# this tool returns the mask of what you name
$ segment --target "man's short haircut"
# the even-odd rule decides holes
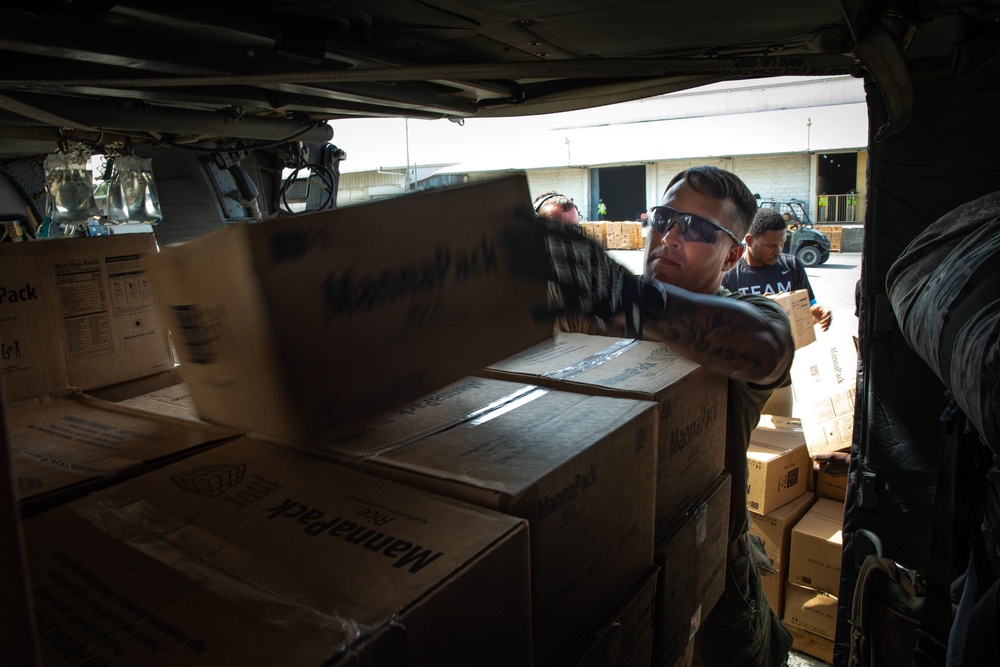
[[[540,195],[533,201],[533,209],[536,214],[541,214],[543,209],[553,207],[558,208],[563,211],[568,211],[574,209],[578,209],[575,204],[573,199],[555,191],[551,191]]]
[[[732,227],[731,231],[739,238],[745,235],[758,208],[757,202],[753,194],[741,179],[732,173],[709,165],[703,165],[690,168],[679,173],[671,180],[666,189],[668,190],[682,179],[686,180],[686,184],[698,193],[720,200],[729,199],[734,203],[737,213],[734,220],[726,221]]]
[[[765,207],[758,210],[754,217],[749,229],[749,234],[753,236],[758,236],[769,231],[787,231],[787,223],[780,212],[775,207]]]

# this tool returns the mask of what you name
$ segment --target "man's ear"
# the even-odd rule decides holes
[[[723,267],[723,271],[724,273],[733,268],[743,255],[744,251],[744,245],[734,245],[730,250],[726,257]]]

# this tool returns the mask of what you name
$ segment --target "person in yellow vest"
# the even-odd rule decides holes
[[[826,192],[822,192],[818,195],[817,202],[817,218],[818,222],[822,223],[826,221],[826,214],[828,202],[828,196]]]
[[[597,208],[598,216],[599,220],[604,220],[607,213],[607,208],[603,200],[599,200]]]
[[[857,221],[856,212],[857,214],[857,191],[852,187],[848,192],[846,198],[847,211],[846,221],[851,222]]]

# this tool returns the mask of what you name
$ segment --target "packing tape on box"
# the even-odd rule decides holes
[[[480,425],[520,407],[535,400],[548,393],[547,389],[535,387],[532,390],[498,405],[499,401],[493,403],[491,408],[480,411],[476,411],[480,413],[469,420],[470,425],[475,426]]]
[[[375,450],[349,455],[352,460],[361,461],[382,456],[386,454],[418,444],[428,438],[465,424],[472,426],[478,426],[529,403],[547,394],[550,390],[532,385],[524,385],[519,389],[484,406],[471,411],[462,416],[454,419],[449,423],[391,445]]]
[[[609,347],[566,368],[554,371],[543,373],[542,376],[558,379],[566,379],[590,370],[603,364],[619,356],[632,347],[641,342],[633,339],[620,339]]]
[[[343,650],[348,653],[363,652],[372,638],[402,625],[396,615],[374,624],[361,624],[355,619],[331,613],[331,604],[316,595],[316,586],[312,578],[286,570],[282,579],[283,592],[273,591],[212,562],[212,558],[225,550],[231,555],[228,562],[241,564],[242,572],[267,571],[273,563],[201,529],[155,505],[119,488],[109,502],[93,496],[86,497],[73,506],[76,514],[116,540],[189,577],[206,589],[237,603],[252,603],[255,609],[268,609],[271,622],[281,626],[293,623],[311,626],[317,632],[324,632],[344,643]],[[100,582],[100,577],[67,553],[56,554],[65,569],[81,580]],[[102,596],[108,599],[126,599],[117,595],[105,585]],[[153,620],[156,614],[137,609]],[[181,629],[175,629],[174,637],[183,636]],[[164,621],[161,629],[170,627]],[[100,602],[96,597],[91,606]]]

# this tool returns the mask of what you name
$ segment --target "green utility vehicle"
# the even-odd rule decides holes
[[[788,233],[785,244],[784,252],[795,255],[804,266],[809,267],[820,265],[826,262],[830,256],[831,243],[828,237],[820,231],[815,229],[806,209],[804,201],[796,199],[786,200],[758,200],[760,208],[777,208],[788,225]]]

